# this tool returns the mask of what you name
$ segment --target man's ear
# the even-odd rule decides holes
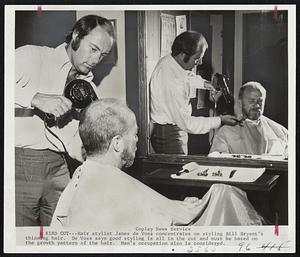
[[[178,54],[179,59],[183,61],[184,61],[187,55],[186,54],[181,52],[181,53]]]
[[[79,32],[78,34],[78,31],[74,30],[72,34],[72,40],[75,41],[77,40]]]
[[[186,62],[184,60],[186,55],[185,54],[181,52],[182,53],[180,53],[173,58],[178,62],[180,66],[183,66]]]
[[[238,107],[241,108],[242,108],[242,100],[240,99],[238,99]]]
[[[78,50],[80,44],[80,40],[78,31],[73,31],[72,35],[72,39],[71,44],[73,50],[76,51],[77,51],[77,48]]]
[[[119,135],[118,135],[114,137],[113,138],[111,142],[111,145],[112,149],[116,152],[122,152],[124,148],[124,142],[123,137],[122,137]]]
[[[242,116],[242,103],[240,99],[239,99],[235,102],[234,107],[234,111],[236,116],[239,117],[241,114]]]

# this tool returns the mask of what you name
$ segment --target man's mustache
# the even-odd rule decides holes
[[[252,111],[261,112],[261,109],[259,108],[253,108],[249,110]]]

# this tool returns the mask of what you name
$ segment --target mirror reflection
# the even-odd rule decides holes
[[[267,11],[146,11],[146,57],[147,81],[149,92],[149,127],[148,131],[149,145],[149,153],[167,154],[200,155],[215,157],[252,158],[256,159],[286,160],[288,151],[287,122],[288,116],[287,12],[283,11],[275,14]]]

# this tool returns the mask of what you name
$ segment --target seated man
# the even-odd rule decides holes
[[[121,168],[131,166],[135,157],[137,139],[137,126],[134,113],[124,104],[116,99],[102,99],[92,103],[82,114],[79,127],[79,133],[87,154],[87,159],[75,172],[71,181],[61,196],[52,220],[52,226],[66,226],[84,229],[119,229],[133,228],[137,226],[144,226],[195,225],[260,225],[264,223],[263,219],[254,209],[248,200],[245,192],[235,187],[221,184],[213,185],[201,200],[195,197],[187,198],[183,201],[171,200],[158,193],[122,171]]]
[[[236,154],[243,154],[260,155],[264,154],[271,155],[281,155],[287,157],[288,150],[288,130],[281,125],[264,116],[263,115],[265,99],[266,99],[266,91],[260,83],[256,82],[249,82],[240,87],[238,103],[241,108],[242,114],[245,120],[243,126],[224,126],[220,128],[215,137],[209,153],[218,152]]]

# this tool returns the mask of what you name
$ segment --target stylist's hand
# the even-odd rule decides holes
[[[210,81],[204,80],[204,81],[203,85],[204,89],[212,91],[215,91],[215,89],[213,85]]]
[[[210,91],[210,101],[214,102],[218,102],[218,101],[222,95],[222,91],[218,91],[214,90],[215,91]]]
[[[212,81],[211,82],[207,81],[204,81],[204,88],[208,90],[209,90],[210,94],[209,93],[210,101],[214,102],[218,102],[219,99],[222,95],[222,91],[218,91],[215,89],[217,84],[216,83],[216,77],[214,76]]]
[[[239,119],[236,117],[232,115],[220,115],[221,120],[221,124],[223,125],[227,125],[234,126],[238,124],[239,123]]]
[[[38,93],[36,94],[35,94],[31,102],[31,106],[37,108],[46,113],[52,114],[56,117],[59,117],[71,110],[72,106],[72,102],[67,98],[61,95],[55,95]]]

